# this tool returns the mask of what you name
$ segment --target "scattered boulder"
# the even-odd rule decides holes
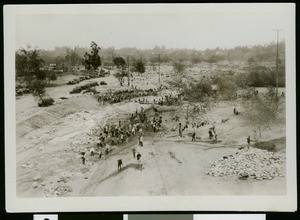
[[[33,189],[38,188],[38,183],[37,182],[33,182],[32,185],[32,187],[35,188]]]
[[[35,181],[39,181],[41,178],[41,176],[39,175],[36,176],[32,179]]]

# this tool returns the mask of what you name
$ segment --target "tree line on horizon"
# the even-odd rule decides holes
[[[272,86],[276,86],[276,82],[274,68],[269,68],[264,66],[256,65],[256,63],[263,62],[275,62],[277,44],[270,44],[265,46],[243,47],[237,47],[229,50],[217,48],[213,50],[208,49],[203,51],[184,49],[177,50],[171,49],[161,48],[157,46],[151,50],[139,50],[135,48],[124,48],[117,50],[113,48],[102,49],[92,40],[89,51],[85,51],[79,48],[72,49],[65,47],[65,50],[57,47],[54,51],[47,51],[29,47],[26,49],[22,48],[16,51],[16,79],[20,79],[26,84],[28,88],[42,100],[42,96],[45,92],[45,88],[50,82],[57,79],[55,72],[42,67],[52,63],[56,63],[56,69],[60,69],[65,72],[70,71],[77,65],[84,65],[87,71],[96,70],[101,66],[115,66],[119,69],[119,73],[115,76],[121,79],[129,73],[125,68],[130,68],[130,71],[135,72],[144,73],[146,65],[156,66],[159,63],[172,63],[175,74],[180,74],[184,72],[187,66],[191,66],[200,62],[216,63],[223,61],[231,62],[232,61],[246,61],[249,63],[248,68],[248,73],[245,80],[248,86],[257,87]],[[279,78],[279,86],[285,86],[285,75],[284,42],[280,42],[279,47],[280,52],[278,61]],[[62,55],[63,51],[65,51],[65,55]],[[84,52],[83,56],[79,55]],[[56,55],[61,54],[61,56]]]
[[[101,48],[100,55],[103,66],[113,66],[115,57],[122,57],[126,62],[129,57],[131,63],[134,63],[141,59],[145,65],[153,65],[158,62],[163,63],[168,63],[181,62],[185,63],[196,64],[201,62],[216,63],[220,61],[227,61],[229,62],[240,61],[252,63],[261,62],[275,62],[276,58],[276,42],[264,45],[246,46],[239,46],[229,49],[223,49],[218,47],[214,49],[199,50],[193,49],[175,49],[156,46],[151,49],[140,49],[133,47],[127,47],[116,49],[113,47]],[[62,69],[67,70],[74,66],[83,64],[84,55],[89,52],[90,48],[76,46],[75,48],[64,46],[62,47],[57,47],[53,50],[40,50],[40,57],[44,60],[44,64],[47,65],[55,62],[59,68]],[[283,41],[279,43],[279,56],[280,60],[285,60],[285,44]]]

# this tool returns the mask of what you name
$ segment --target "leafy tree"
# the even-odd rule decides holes
[[[145,67],[144,64],[142,60],[138,60],[135,65],[135,67],[137,71],[137,72],[142,73],[146,72],[145,71]]]
[[[249,66],[248,78],[247,76],[248,85],[254,87],[261,87],[276,86],[276,76],[277,78],[276,70],[275,68],[271,68],[263,66],[251,66],[250,68]],[[285,69],[284,65],[279,65],[278,71],[279,87],[284,87],[285,85]]]
[[[174,62],[173,65],[173,69],[175,73],[180,74],[178,73],[183,73],[186,67],[184,63],[180,62]]]
[[[118,80],[120,84],[120,86],[123,86],[124,82],[124,77],[128,77],[128,75],[126,71],[124,70],[119,70],[121,71],[117,71],[114,75]]]
[[[30,86],[28,86],[30,90],[31,90],[33,95],[39,97],[43,102],[43,96],[45,93],[45,86],[46,86],[44,81],[37,79],[33,79],[29,85]]]
[[[53,71],[46,71],[46,81],[49,85],[50,83],[50,81],[54,81],[57,80],[57,76],[55,72]]]
[[[39,106],[47,106],[53,104],[54,100],[50,98],[47,99],[47,102],[50,100],[50,103],[45,104],[45,98],[43,97],[45,94],[46,81],[47,77],[47,72],[41,69],[42,65],[44,61],[40,57],[38,49],[32,49],[29,47],[26,49],[21,49],[16,52],[16,78],[22,78],[26,85],[31,91],[32,95],[39,98]],[[53,80],[55,78],[53,75],[49,77]]]
[[[244,89],[248,87],[248,84],[247,75],[243,73],[240,73],[236,75],[235,80],[236,85],[240,88]]]
[[[156,71],[156,66],[159,64],[160,60],[158,56],[151,56],[149,59],[150,64],[152,67],[153,72],[155,69]]]
[[[118,68],[121,67],[125,66],[126,62],[125,61],[122,57],[118,56],[119,57],[115,57],[113,60],[114,65],[118,67]]]
[[[66,70],[65,59],[65,57],[57,56],[56,58],[55,56],[53,63],[54,63],[57,65],[53,68],[55,69]]]
[[[202,80],[195,83],[195,82],[188,83],[190,84],[184,88],[183,91],[185,99],[191,102],[198,102],[207,101],[207,99],[211,96],[213,91],[212,88],[212,84],[210,80],[204,79]]]
[[[113,60],[115,57],[115,49],[114,47],[110,47],[106,49],[104,53],[106,56],[106,63],[105,61],[106,65],[104,66],[109,66],[113,67],[114,63],[113,64]]]
[[[16,69],[16,78],[22,78],[29,85],[32,80],[34,77],[42,78],[42,74],[40,68],[41,68],[44,61],[40,58],[38,49],[32,49],[29,47],[26,49],[22,48],[16,52],[16,61],[15,65]]]
[[[199,57],[193,57],[191,61],[193,65],[197,64],[201,62],[201,58]]]
[[[166,81],[170,87],[171,86],[174,90],[175,89],[179,92],[181,92],[183,89],[184,88],[186,87],[186,81],[185,83],[182,75],[175,75],[177,76],[170,77],[169,80]]]
[[[248,60],[248,63],[254,63],[255,61],[256,60],[252,57],[251,56]]]
[[[236,98],[237,86],[235,82],[234,77],[226,76],[220,76],[222,75],[218,76],[214,79],[214,82],[217,86],[217,91],[220,97],[226,100],[234,99]]]
[[[211,64],[214,63],[216,63],[221,60],[221,57],[218,55],[212,54],[214,55],[210,55],[206,61]]]
[[[99,55],[99,51],[102,49],[93,41],[92,41],[90,46],[91,48],[90,54],[86,52],[84,56],[84,62],[85,68],[88,70],[92,70],[90,69],[96,70],[101,64],[101,60]]]
[[[67,54],[64,59],[65,64],[69,67],[73,67],[77,65],[80,65],[82,62],[82,57],[79,56],[75,50],[69,50]]]

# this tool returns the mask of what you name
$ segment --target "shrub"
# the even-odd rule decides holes
[[[276,86],[276,80],[277,76],[276,71],[274,68],[270,68],[263,66],[253,66],[255,67],[250,67],[248,74],[247,81],[248,85],[254,87],[261,87]],[[285,67],[281,64],[278,69],[278,83],[279,87],[284,87],[285,85]]]
[[[195,83],[191,83],[183,89],[183,92],[186,100],[193,102],[201,101],[205,101],[206,99],[207,98],[211,96],[213,91],[211,82],[208,80],[202,80],[200,81]]]
[[[178,74],[179,73],[185,72],[184,71],[186,67],[184,63],[180,62],[174,62],[173,64],[173,68],[174,72]]]
[[[70,93],[70,94],[79,93],[83,90],[86,90],[92,87],[100,85],[97,83],[99,82],[89,82],[91,83],[87,83],[81,86],[77,86],[74,88],[73,89]]]
[[[121,67],[125,65],[126,63],[124,59],[125,58],[119,57],[115,57],[113,60],[114,65],[118,67]]]
[[[54,103],[54,99],[53,99],[50,97],[42,97],[44,98],[40,98],[38,104],[39,107],[46,107],[52,105]]]
[[[102,81],[101,80],[100,85],[106,85],[108,84],[104,81]]]
[[[215,78],[214,82],[217,86],[218,91],[218,95],[223,99],[228,100],[236,98],[237,93],[237,86],[233,77],[225,76],[219,76]]]
[[[135,67],[137,71],[137,72],[142,73],[146,72],[145,71],[145,67],[144,64],[142,60],[138,60],[135,65]]]
[[[96,87],[91,87],[93,88],[89,88],[85,91],[83,92],[86,93],[91,93],[96,94],[99,92],[94,88]]]
[[[77,86],[75,87],[71,90],[70,94],[79,93],[83,90],[82,89],[81,86]]]
[[[257,95],[257,90],[256,92],[255,88],[251,87],[247,87],[249,88],[246,88],[244,92],[241,93],[241,97],[245,100],[249,100],[253,97]]]

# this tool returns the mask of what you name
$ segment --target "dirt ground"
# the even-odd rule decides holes
[[[233,106],[242,109],[240,101],[223,101],[215,103],[202,116],[210,123],[198,129],[196,136],[202,138],[193,143],[190,139],[191,127],[185,130],[181,139],[178,135],[178,130],[172,131],[177,123],[173,119],[176,114],[180,115],[180,119],[184,124],[183,115],[184,110],[179,106],[163,112],[163,129],[157,133],[149,132],[145,134],[143,147],[138,146],[136,137],[116,149],[110,154],[100,159],[96,156],[87,156],[85,166],[81,162],[79,152],[83,149],[88,149],[96,144],[97,139],[96,132],[99,127],[103,127],[106,122],[114,120],[125,120],[140,107],[149,108],[151,104],[142,104],[126,101],[110,105],[101,105],[93,95],[75,94],[70,95],[69,91],[77,85],[63,85],[47,88],[47,93],[55,99],[55,105],[45,108],[39,108],[31,95],[25,95],[17,98],[16,103],[17,171],[17,196],[22,197],[82,196],[167,195],[281,195],[286,193],[285,162],[282,167],[283,175],[269,180],[262,180],[250,179],[242,180],[236,177],[218,177],[207,175],[206,172],[214,161],[220,160],[224,156],[233,154],[241,147],[247,144],[246,139],[248,135],[255,137],[242,114],[237,116],[233,114]],[[263,133],[262,140],[269,140],[285,138],[285,112],[281,112],[281,119],[268,130]],[[153,73],[142,76],[135,76],[134,85],[144,89],[157,87],[158,74]],[[120,89],[117,79],[111,76],[83,81],[105,81],[109,85],[96,87],[99,92]],[[213,124],[216,129],[220,142],[213,144],[208,141],[208,130]],[[142,155],[140,163],[133,157],[132,151],[133,147]],[[274,153],[285,158],[285,145]],[[123,167],[121,171],[117,170],[117,159],[123,159]],[[77,76],[66,76],[60,81],[67,81]],[[161,79],[167,80],[167,73]],[[64,96],[69,99],[59,99]],[[222,119],[229,119],[223,123]]]

